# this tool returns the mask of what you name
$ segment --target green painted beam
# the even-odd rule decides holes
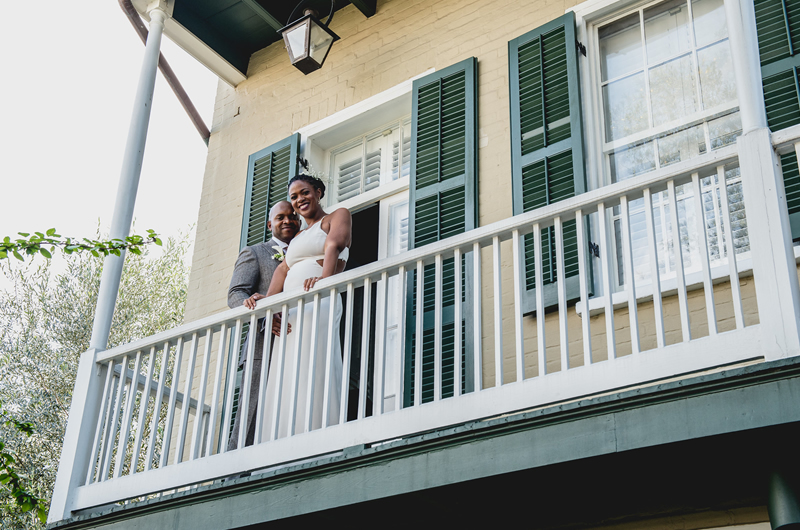
[[[268,11],[254,0],[243,0],[241,1],[252,10],[260,17],[271,27],[276,31],[280,30],[284,25],[279,21]]]
[[[351,0],[351,3],[354,5],[368,18],[374,15],[376,11],[377,0]]]

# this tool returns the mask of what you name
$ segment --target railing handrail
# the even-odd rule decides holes
[[[780,152],[791,147],[793,148],[794,144],[800,140],[800,124],[799,124],[771,133],[771,141],[776,151]]]
[[[456,251],[470,252],[475,243],[485,246],[492,244],[493,238],[498,237],[502,240],[510,239],[514,230],[523,235],[532,232],[533,225],[538,224],[543,228],[552,225],[554,218],[572,216],[580,209],[587,214],[594,212],[600,203],[610,207],[616,205],[620,197],[637,196],[644,190],[661,191],[659,185],[671,180],[679,184],[682,178],[691,179],[691,174],[707,167],[718,166],[738,157],[737,145],[733,144],[698,157],[619,182],[598,188],[526,213],[510,217],[431,244],[407,251],[319,281],[312,290],[305,293],[294,291],[277,294],[259,301],[255,309],[251,310],[243,307],[227,310],[127,344],[118,346],[97,354],[96,362],[103,363],[134,351],[144,350],[191,335],[213,326],[233,325],[239,318],[246,322],[253,313],[263,316],[269,308],[278,312],[282,306],[303,299],[309,302],[317,292],[323,295],[335,288],[339,292],[350,283],[356,284],[368,278],[373,281],[379,280],[384,271],[394,276],[401,267],[411,271],[420,260],[427,264],[432,263],[437,254],[447,258]]]

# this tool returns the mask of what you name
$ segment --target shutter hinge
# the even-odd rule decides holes
[[[576,47],[585,58],[587,55],[587,53],[585,45],[581,43],[582,42],[576,40]]]
[[[593,255],[598,258],[600,257],[600,249],[599,245],[593,242],[589,242],[589,250],[591,255]]]
[[[305,159],[301,158],[298,154],[296,160],[296,161],[304,170],[308,171],[309,169],[309,162]]]

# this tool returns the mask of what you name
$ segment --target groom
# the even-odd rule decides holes
[[[273,273],[282,260],[290,242],[300,230],[299,218],[288,201],[280,201],[270,209],[267,228],[272,231],[273,237],[268,241],[245,247],[240,253],[236,262],[228,293],[228,305],[231,309],[244,305],[250,308],[254,308],[256,299],[253,295],[267,293]],[[246,445],[252,445],[254,438],[261,367],[265,333],[257,333],[255,347],[247,419]],[[232,433],[228,443],[228,450],[237,449],[241,414],[240,408],[236,415]],[[251,329],[241,349],[239,364],[245,373],[247,342],[251,338]],[[261,329],[263,319],[260,319],[256,328]]]

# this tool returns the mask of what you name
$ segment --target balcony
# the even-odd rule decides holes
[[[743,136],[738,143],[662,169],[626,180],[329,278],[307,293],[288,292],[261,301],[256,309],[236,308],[106,352],[87,351],[82,362],[51,514],[51,522],[184,491],[187,496],[220,479],[244,473],[276,473],[287,466],[345,458],[355,450],[393,446],[426,433],[457,432],[464,425],[501,423],[512,413],[568,415],[612,392],[652,393],[656,385],[739,366],[778,360],[799,355],[797,273],[782,188],[770,156],[800,147],[800,125],[770,136],[763,130]],[[264,341],[279,373],[288,373],[290,416],[296,420],[288,435],[279,438],[280,404],[268,401],[265,366],[258,391],[258,411],[272,409],[270,425],[259,414],[254,446],[244,447],[244,432],[239,433],[238,450],[227,450],[234,400],[247,411],[255,341],[247,340],[247,369],[235,399],[236,363],[246,327],[256,330],[258,319],[287,311],[311,312],[316,324],[323,300],[341,294],[349,302],[361,288],[360,305],[346,303],[342,321],[343,378],[317,389],[297,363],[288,363],[284,340]],[[690,274],[685,267],[680,245],[659,245],[653,225],[653,197],[661,192],[671,219],[679,219],[676,189],[685,185],[701,198],[703,174],[723,175],[726,165],[740,163],[751,251],[738,254],[733,237],[719,237],[714,261],[702,201],[694,201],[695,214],[686,229],[697,239],[699,266]],[[622,272],[631,279],[635,268],[631,238],[631,202],[643,200],[646,226],[644,246],[651,271],[659,271],[659,260],[671,262],[673,276],[624,283],[621,290],[615,287],[614,231],[608,224],[613,215],[619,216]],[[531,233],[535,256],[542,256],[543,233],[553,227],[556,300],[546,308],[545,289],[526,291],[525,238]],[[579,300],[570,300],[563,250],[565,222],[575,220]],[[341,396],[341,414],[336,418],[323,414],[321,427],[312,429],[311,400],[298,396],[298,389]],[[717,209],[723,234],[732,234],[728,185],[719,185]],[[299,332],[304,340],[324,344],[326,371],[331,365],[335,333]],[[589,256],[588,217],[599,235],[599,256]],[[387,313],[399,314],[398,332],[393,343],[387,332]],[[424,356],[397,353],[432,351],[433,369],[423,366]],[[535,285],[543,285],[543,266],[536,261],[533,270]],[[462,263],[447,279],[447,263]],[[384,399],[391,387],[396,393],[392,400]]]

